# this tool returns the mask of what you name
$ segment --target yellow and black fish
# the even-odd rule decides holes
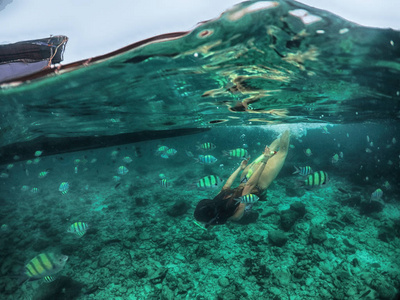
[[[223,183],[222,179],[215,175],[208,175],[199,180],[196,185],[199,189],[208,189],[219,188],[222,184]]]
[[[215,149],[216,147],[216,145],[212,143],[208,142],[196,146],[197,150],[210,151]]]
[[[304,185],[309,188],[311,188],[323,186],[327,184],[329,179],[328,176],[328,174],[324,171],[318,171],[308,175],[308,176],[306,180],[304,181]]]
[[[239,148],[235,149],[227,151],[223,151],[223,155],[226,156],[237,158],[241,158],[245,159],[245,158],[249,157],[248,151],[246,149],[242,148]]]
[[[29,262],[24,268],[23,274],[21,282],[41,279],[55,274],[61,271],[69,257],[65,255],[59,255],[51,253],[41,253],[35,257],[31,260]]]
[[[68,233],[72,233],[77,235],[79,238],[83,236],[89,228],[88,224],[83,222],[76,222],[69,226],[69,227],[67,231]]]

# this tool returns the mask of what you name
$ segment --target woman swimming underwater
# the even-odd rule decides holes
[[[290,135],[289,131],[285,131],[280,138],[276,139],[270,146],[266,146],[262,155],[248,165],[248,160],[243,160],[238,168],[230,176],[220,192],[214,199],[203,199],[197,205],[194,214],[195,219],[200,222],[205,224],[206,229],[210,226],[225,224],[228,220],[237,221],[241,219],[245,211],[246,205],[237,199],[246,195],[253,194],[261,199],[265,199],[265,194],[266,190],[279,173],[283,165],[287,155],[289,146]],[[231,186],[241,170],[242,171],[240,185],[232,190]]]

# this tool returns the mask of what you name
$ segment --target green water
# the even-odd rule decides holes
[[[399,135],[400,32],[361,27],[331,14],[296,3],[277,1],[255,5],[244,3],[226,12],[219,18],[203,23],[190,32],[134,46],[104,59],[95,59],[80,67],[64,66],[57,72],[21,83],[3,84],[0,89],[0,220],[1,226],[0,293],[2,299],[385,299],[395,299],[400,287],[400,199],[399,172],[400,166]],[[240,160],[222,155],[224,151],[244,147],[254,159],[287,128],[291,131],[291,146],[283,168],[267,192],[267,201],[258,202],[244,219],[205,230],[194,223],[193,211],[201,199],[215,197],[219,189],[199,190],[195,184],[204,176],[215,174],[225,181],[240,164]],[[53,282],[33,281],[18,285],[21,268],[38,254],[50,252],[68,254],[69,260]],[[326,187],[307,190],[299,184],[305,178],[292,174],[296,167],[308,166],[328,173],[330,180]],[[66,231],[75,222],[86,222],[90,228],[81,238]],[[214,155],[218,162],[211,165],[197,164],[195,159],[204,154]],[[162,145],[178,150],[175,156],[162,157],[156,150]],[[207,141],[217,146],[207,154],[197,147]],[[379,188],[384,192],[381,199],[372,202],[371,194]],[[68,182],[70,188],[62,194],[59,189],[61,182]],[[159,184],[165,176],[169,187]],[[119,174],[120,167],[126,167],[126,174]],[[35,156],[37,149],[44,153]]]

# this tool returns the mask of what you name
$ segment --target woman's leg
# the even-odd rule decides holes
[[[275,151],[276,147],[279,146],[279,151],[272,157],[268,161],[261,175],[257,185],[261,190],[266,190],[279,173],[285,161],[288,152],[290,140],[290,133],[287,129],[282,135],[279,140],[279,143],[275,141],[271,144],[270,148]]]
[[[262,155],[261,155],[257,158],[250,164],[245,168],[241,175],[241,182],[244,176],[245,177],[248,173],[250,169],[251,174],[257,168],[259,163],[264,156]],[[279,139],[274,140],[269,147],[271,151],[277,151],[280,146],[281,138],[277,138]],[[266,168],[270,164],[268,160],[268,162]],[[274,157],[279,154],[280,151],[274,156]],[[286,131],[288,134],[289,137],[289,131]],[[287,151],[286,149],[286,153],[287,155]],[[272,159],[271,157],[270,161]]]

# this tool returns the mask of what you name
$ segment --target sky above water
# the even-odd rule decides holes
[[[0,0],[0,44],[12,43],[24,40],[43,38],[52,35],[65,35],[69,37],[63,64],[107,53],[137,41],[156,35],[170,32],[192,30],[198,22],[214,18],[227,9],[240,2],[236,0],[152,0],[119,0],[110,2],[105,0],[79,0],[57,1],[57,6],[53,0]],[[365,26],[400,29],[400,0],[303,0],[302,3],[332,12],[346,19]]]

